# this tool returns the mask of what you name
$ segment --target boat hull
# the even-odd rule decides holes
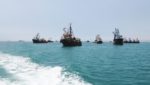
[[[123,45],[123,39],[121,38],[119,39],[114,39],[113,42],[114,45]]]
[[[60,41],[63,45],[64,46],[82,46],[82,42],[78,40],[72,39],[61,39]]]
[[[32,39],[33,43],[48,43],[48,41],[44,40],[40,40]]]
[[[130,41],[126,41],[123,43],[132,43],[135,44],[133,43],[137,44],[141,42],[137,41],[132,41],[134,42]]]
[[[100,44],[104,43],[101,41],[96,41],[95,43]]]

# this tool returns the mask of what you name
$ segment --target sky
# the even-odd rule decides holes
[[[0,41],[16,41],[20,40],[31,41],[32,39],[36,34],[36,33],[40,33],[41,37],[43,37],[47,39],[50,38],[53,40],[59,40],[61,37],[63,33],[63,28],[65,27],[69,27],[69,23],[72,23],[72,26],[75,36],[81,38],[81,40],[94,40],[96,35],[99,34],[104,41],[109,41],[113,39],[113,35],[112,33],[116,27],[117,28],[118,28],[123,36],[124,37],[138,38],[143,41],[150,41],[150,0],[0,0]]]

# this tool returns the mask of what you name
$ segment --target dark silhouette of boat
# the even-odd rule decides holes
[[[140,41],[137,37],[137,39],[132,42],[134,43],[140,43]]]
[[[125,37],[123,41],[124,43],[128,43],[129,41],[129,39],[128,41]]]
[[[136,39],[132,39],[132,41],[130,37],[127,41],[127,39],[124,39],[124,43],[140,43],[139,39],[138,38]]]
[[[55,42],[51,40],[47,40],[47,42],[52,43],[50,42]]]
[[[114,36],[113,43],[115,45],[123,45],[123,39],[122,35],[120,35],[119,31],[120,30],[115,28],[115,32],[113,32]]]
[[[20,40],[17,42],[24,42],[26,41]]]
[[[89,43],[91,41],[88,40],[85,42]]]
[[[104,43],[103,42],[100,36],[101,35],[97,35],[95,41],[95,43],[100,44]]]
[[[75,37],[73,34],[72,28],[71,25],[71,23],[69,29],[65,28],[64,29],[64,33],[60,41],[63,45],[64,46],[82,46],[82,43],[80,39]],[[67,29],[67,30],[66,31],[66,29]]]
[[[32,39],[33,43],[46,43],[51,42],[44,39],[45,38],[40,38],[40,34],[39,33]]]

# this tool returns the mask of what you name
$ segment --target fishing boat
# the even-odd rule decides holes
[[[101,35],[97,35],[95,41],[95,43],[100,44],[104,43],[103,42],[100,36]]]
[[[50,42],[55,42],[51,40],[47,40],[47,42],[52,43]]]
[[[119,29],[115,28],[115,31],[113,32],[114,36],[113,43],[115,45],[123,45],[123,38],[121,34],[120,36]]]
[[[88,40],[85,42],[89,43],[91,41]]]
[[[54,40],[53,42],[51,38],[50,38],[46,41],[50,43],[54,42]]]
[[[124,39],[124,43],[140,43],[139,39],[138,38],[136,39],[132,39],[130,38],[127,40],[128,39]]]
[[[140,43],[140,40],[137,38],[134,43]]]
[[[50,42],[44,39],[45,38],[40,38],[40,34],[38,32],[37,35],[32,39],[33,43],[47,43]]]
[[[124,43],[128,43],[128,41],[125,37],[123,40]]]
[[[82,43],[80,39],[75,37],[73,34],[73,32],[71,24],[70,23],[70,27],[68,29],[66,28],[63,29],[64,31],[63,37],[62,35],[60,42],[64,45],[62,46],[82,46]]]

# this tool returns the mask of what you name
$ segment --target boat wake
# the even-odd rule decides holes
[[[0,85],[92,85],[84,81],[78,76],[75,74],[70,73],[66,72],[64,72],[62,67],[58,66],[54,67],[49,67],[41,66],[37,64],[32,62],[30,59],[31,58],[26,58],[19,56],[14,56],[7,54],[0,53],[0,68],[4,69],[5,73],[7,73],[8,76],[5,76],[5,77],[0,74]]]

